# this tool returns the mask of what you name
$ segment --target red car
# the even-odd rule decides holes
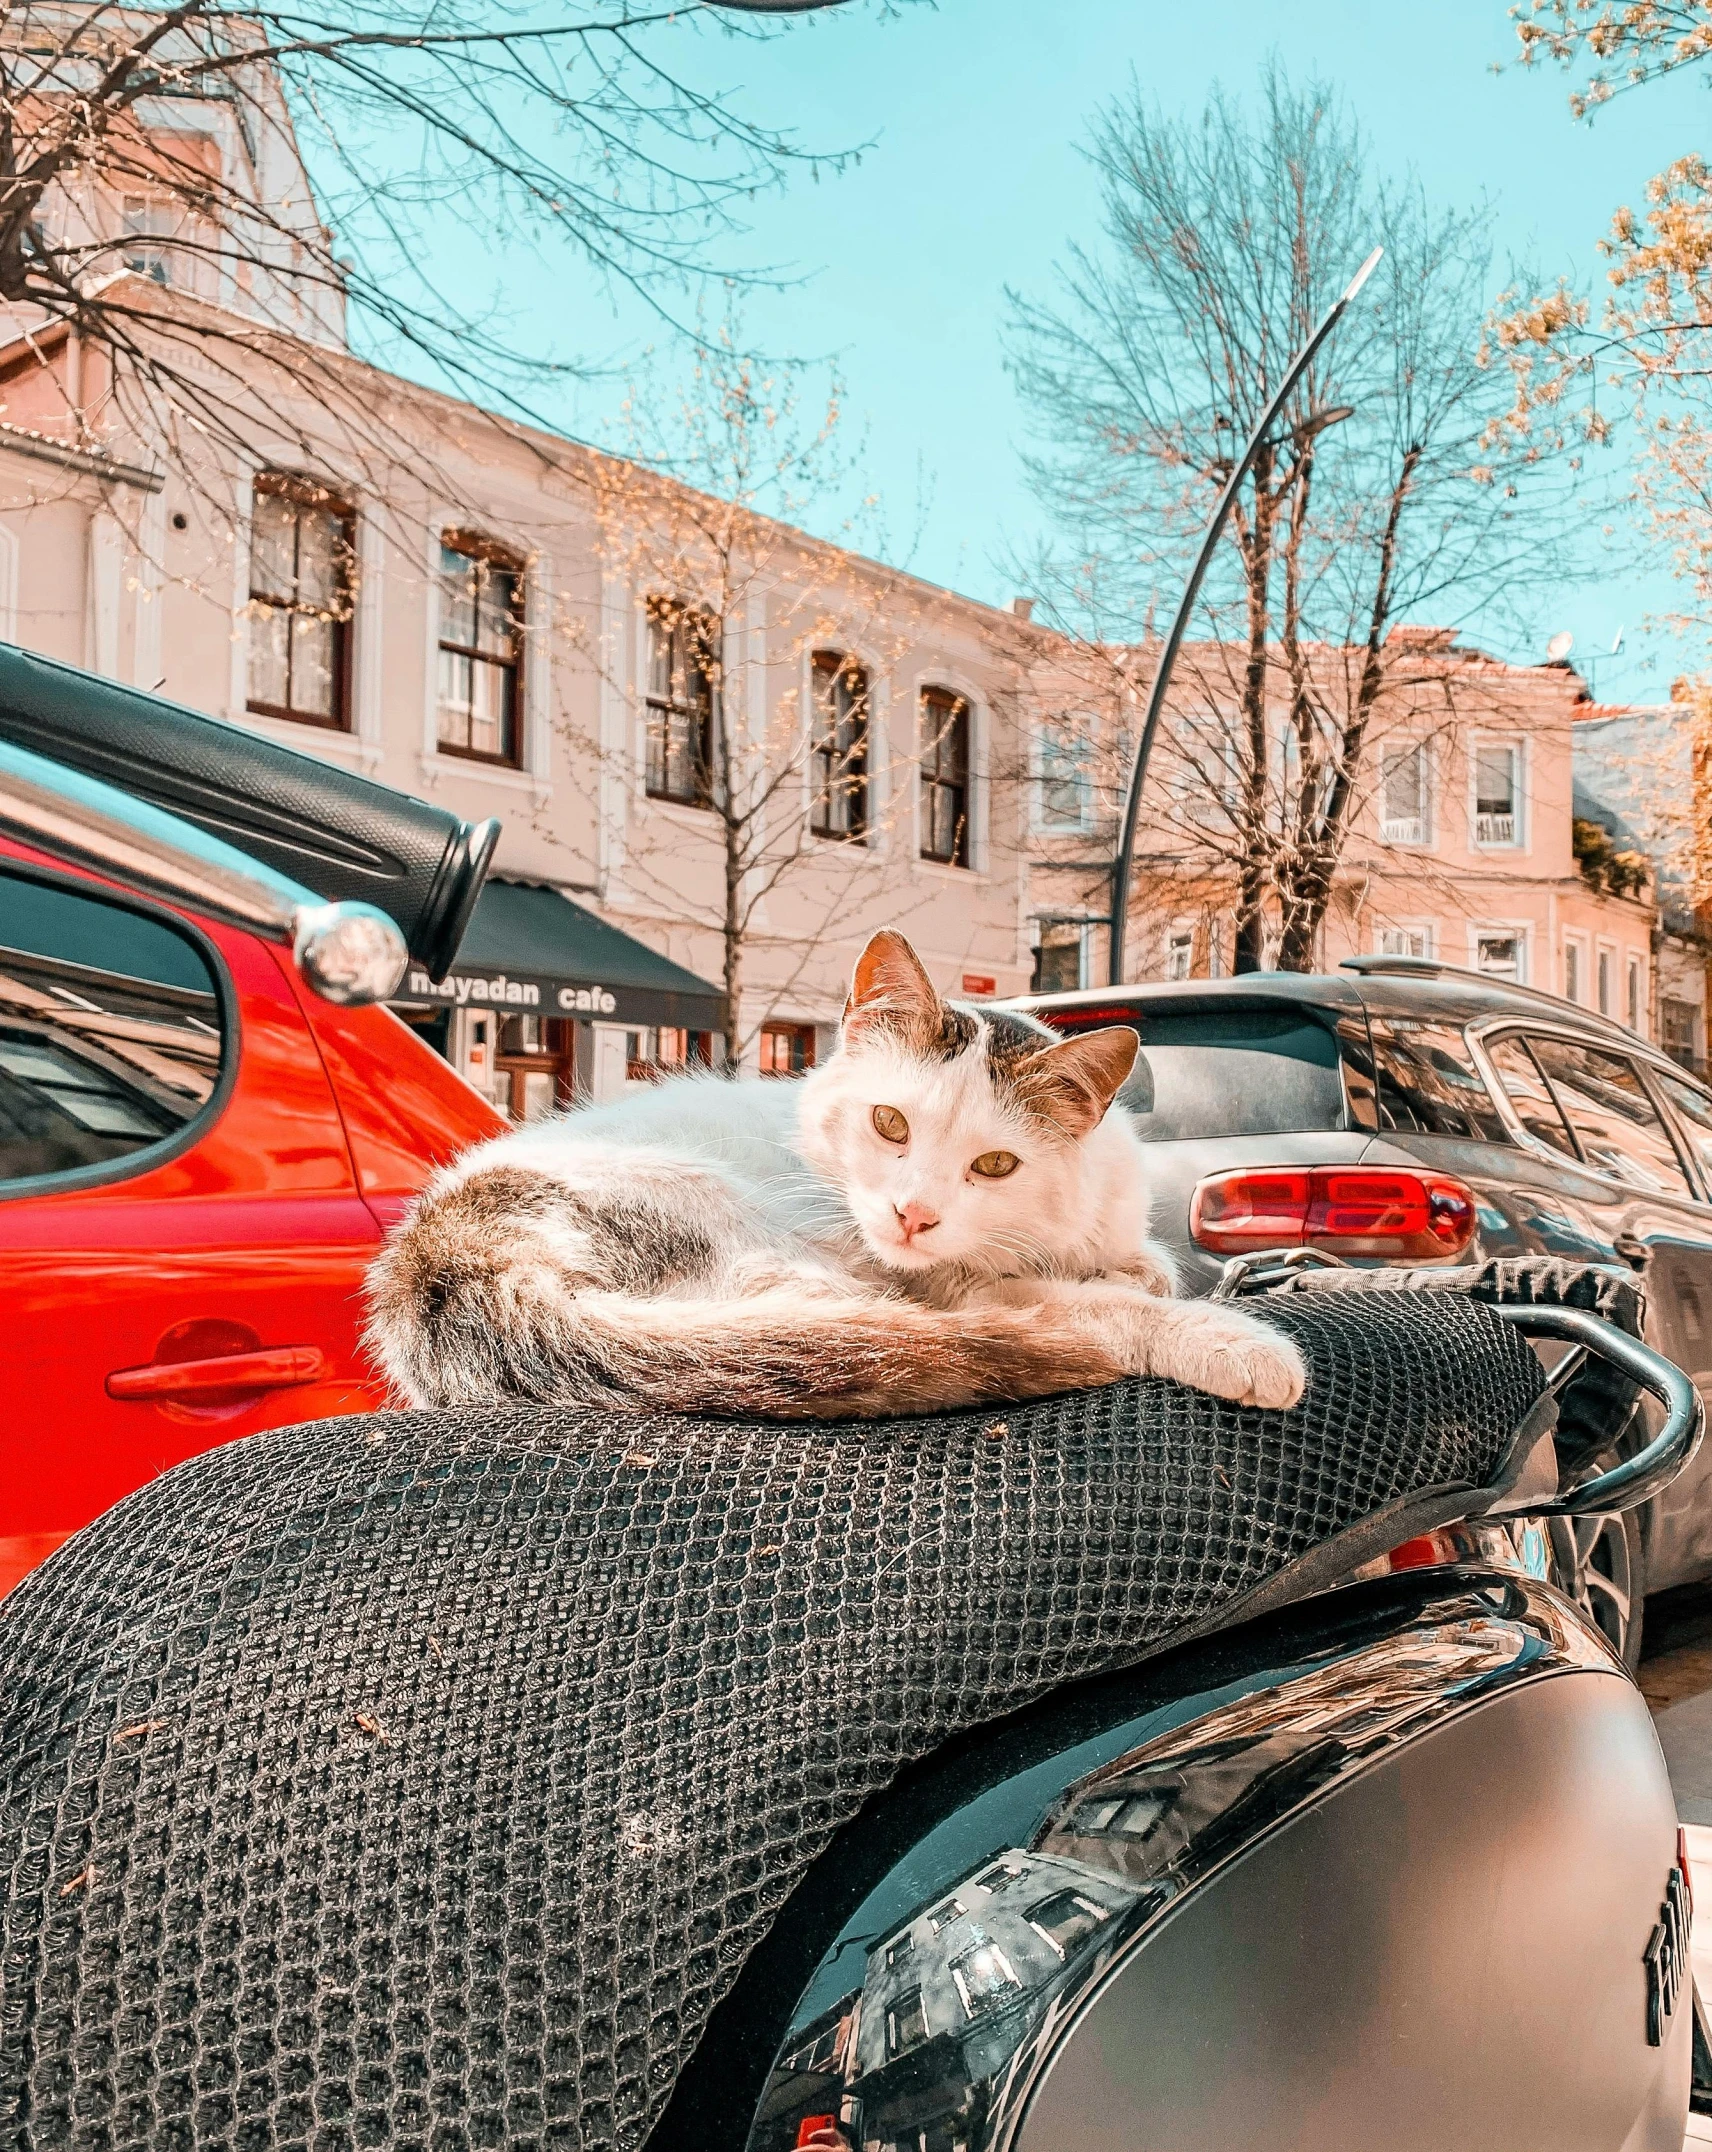
[[[408,945],[395,920],[366,903],[328,903],[185,821],[0,739],[0,1504],[0,1593],[117,1498],[188,1455],[261,1428],[379,1406],[385,1393],[360,1343],[362,1277],[386,1227],[434,1166],[502,1125],[491,1108],[378,1000],[395,988]]]

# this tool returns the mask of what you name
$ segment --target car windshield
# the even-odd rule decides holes
[[[1142,1036],[1142,1050],[1134,1075],[1119,1097],[1135,1116],[1143,1139],[1154,1141],[1331,1130],[1346,1125],[1338,1043],[1333,1030],[1312,1011],[1288,1004],[1222,1004],[1181,1008],[1140,1008],[1131,1019]]]

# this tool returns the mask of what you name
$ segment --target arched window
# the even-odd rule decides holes
[[[866,670],[853,660],[834,652],[817,650],[812,657],[811,772],[811,829],[819,836],[850,841],[864,841],[869,820],[869,685]]]
[[[648,600],[647,748],[646,795],[704,809],[713,803],[714,728],[717,720],[719,628],[716,620],[674,601],[658,597]]]
[[[254,481],[251,539],[248,710],[343,731],[350,729],[350,633],[355,591],[355,515],[353,506],[317,482],[278,472],[261,472]]]
[[[437,701],[437,743],[440,752],[515,767],[521,763],[522,708],[521,675],[523,652],[525,571],[522,559],[478,535],[446,530],[441,539]]]
[[[966,699],[943,687],[924,687],[921,692],[921,825],[920,849],[922,858],[967,868],[969,862],[970,707]]]

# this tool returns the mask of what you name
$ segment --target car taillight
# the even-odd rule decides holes
[[[1416,1260],[1457,1256],[1469,1246],[1476,1228],[1476,1205],[1471,1189],[1449,1176],[1392,1168],[1249,1168],[1211,1177],[1196,1186],[1190,1210],[1191,1235],[1199,1245],[1220,1255],[1299,1246],[1320,1247],[1340,1255]]]

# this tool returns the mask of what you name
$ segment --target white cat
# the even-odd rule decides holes
[[[874,1416],[1028,1398],[1152,1372],[1245,1403],[1286,1407],[1300,1398],[1306,1374],[1295,1344],[1264,1322],[1224,1304],[1173,1301],[1170,1257],[1148,1239],[1146,1151],[1114,1097],[1135,1063],[1137,1034],[1117,1027],[1062,1041],[1031,1017],[941,1001],[905,939],[882,932],[860,957],[835,1056],[801,1081],[737,1082],[695,1075],[493,1139],[437,1174],[370,1272],[370,1337],[393,1383],[416,1405],[467,1405],[513,1398],[779,1418]]]

